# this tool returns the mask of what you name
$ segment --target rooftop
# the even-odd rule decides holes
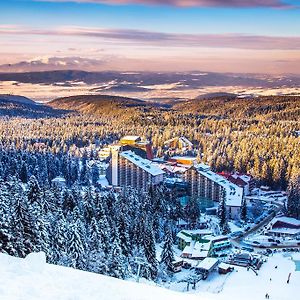
[[[152,176],[163,175],[165,172],[158,167],[157,165],[152,163],[152,162],[137,155],[132,151],[128,150],[130,151],[124,151],[120,153],[120,157],[121,156],[127,159],[140,168],[151,174]]]
[[[269,230],[270,233],[285,234],[292,235],[296,235],[300,234],[300,227],[299,229],[295,228],[276,228]]]
[[[209,167],[203,164],[202,164],[195,166],[198,172],[202,175],[208,178],[214,182],[222,186],[226,191],[226,205],[231,206],[239,207],[241,205],[243,194],[243,188],[242,188],[231,182],[222,176],[215,173],[209,169]]]
[[[123,140],[136,141],[140,139],[140,137],[138,136],[128,135],[123,137],[122,136],[121,141]]]
[[[203,269],[209,271],[217,265],[218,263],[219,262],[217,258],[208,257],[206,258],[197,265],[197,268]]]
[[[298,220],[294,218],[284,216],[282,217],[278,217],[273,219],[273,224],[274,224],[278,221],[284,223],[299,227],[300,227],[300,220]]]
[[[190,245],[186,246],[182,252],[182,254],[187,255],[191,258],[197,259],[198,258],[204,258],[208,256],[209,255],[209,251],[211,246],[211,242],[201,243],[197,241],[192,241]]]
[[[52,182],[66,182],[65,178],[61,177],[62,176],[59,176],[55,177],[53,180],[52,178]]]

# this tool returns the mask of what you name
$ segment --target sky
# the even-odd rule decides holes
[[[74,68],[94,71],[109,70],[138,71],[203,71],[282,74],[287,73],[300,74],[300,0],[4,0],[0,0],[0,71],[15,71],[38,70],[49,69],[63,69]]]

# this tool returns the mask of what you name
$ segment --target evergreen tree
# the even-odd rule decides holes
[[[245,198],[243,198],[241,205],[240,218],[241,220],[246,221],[247,221],[247,203]]]
[[[82,230],[82,225],[80,220],[77,220],[77,221],[69,225],[68,236],[68,244],[67,251],[68,255],[71,260],[71,266],[75,268],[80,268],[85,265],[84,264],[83,258],[86,247],[84,237]]]
[[[108,264],[108,275],[112,276],[113,277],[124,279],[127,277],[128,273],[128,263],[126,259],[121,250],[119,237],[117,232],[115,232],[115,234],[113,242],[111,247],[110,250],[107,262]]]
[[[288,187],[288,195],[287,208],[287,212],[288,216],[300,219],[300,175],[296,176],[294,176],[290,181]]]
[[[99,221],[98,223],[99,233],[99,239],[101,242],[101,247],[106,255],[108,255],[110,250],[111,245],[110,244],[111,240],[110,238],[111,228],[107,220],[106,215],[103,215]]]
[[[222,234],[226,235],[226,234],[230,233],[230,229],[228,223],[227,213],[226,206],[226,193],[224,190],[222,199],[220,201],[218,210],[219,224],[220,229]]]
[[[28,190],[27,194],[28,200],[30,204],[35,203],[41,204],[41,190],[38,182],[35,176],[31,176],[28,183]]]
[[[156,258],[156,253],[155,242],[154,233],[151,224],[147,223],[144,233],[143,242],[145,256],[149,264],[149,275],[151,280],[155,280],[157,276],[158,268],[158,262]]]
[[[99,169],[97,165],[95,163],[92,167],[91,172],[91,176],[92,184],[95,185],[96,185],[99,179],[100,174],[99,173]]]
[[[24,183],[27,183],[28,181],[28,175],[27,164],[24,162],[23,161],[20,169],[19,176],[20,180]]]
[[[51,263],[56,263],[64,265],[63,263],[64,259],[65,256],[66,258],[67,248],[68,234],[66,221],[63,214],[59,213],[55,218],[53,221],[52,229],[53,233],[51,237],[50,238],[50,247],[51,251],[50,252],[48,261]]]
[[[185,208],[185,213],[186,217],[189,221],[191,227],[194,227],[197,223],[199,219],[200,215],[200,209],[199,204],[197,198],[193,197],[189,197],[188,203],[187,204]]]
[[[169,271],[174,272],[174,270],[173,261],[175,260],[173,248],[173,240],[172,233],[169,227],[168,227],[166,231],[164,245],[163,244],[163,249],[161,255],[161,259],[160,263],[165,265]]]

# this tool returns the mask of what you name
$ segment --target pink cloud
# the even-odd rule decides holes
[[[154,45],[160,47],[184,47],[207,48],[226,48],[245,49],[268,50],[300,50],[300,37],[284,37],[235,34],[182,34],[170,33],[154,32],[138,30],[114,29],[75,27],[71,27],[48,29],[39,29],[24,27],[20,27],[4,25],[0,26],[0,35],[27,35],[54,36],[63,36],[93,38],[98,38],[104,40],[124,41],[139,45]]]
[[[288,4],[283,0],[35,0],[37,1],[60,2],[67,2],[90,3],[96,3],[118,5],[134,4],[149,5],[165,5],[183,7],[245,7],[261,7],[284,8],[291,8],[295,5]]]

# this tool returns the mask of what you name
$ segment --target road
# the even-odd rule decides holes
[[[261,223],[256,224],[247,231],[243,233],[244,234],[240,237],[231,239],[231,242],[235,247],[240,248],[247,246],[249,247],[249,245],[245,244],[243,241],[246,237],[252,234],[257,233],[262,229],[264,228],[264,226],[268,224],[276,215],[278,213],[283,209],[283,205],[284,204],[273,201],[271,201],[269,202],[277,207],[273,209],[275,210],[260,222]],[[280,248],[277,246],[271,246],[267,248]],[[251,246],[252,248],[261,249],[261,248],[253,246]]]

